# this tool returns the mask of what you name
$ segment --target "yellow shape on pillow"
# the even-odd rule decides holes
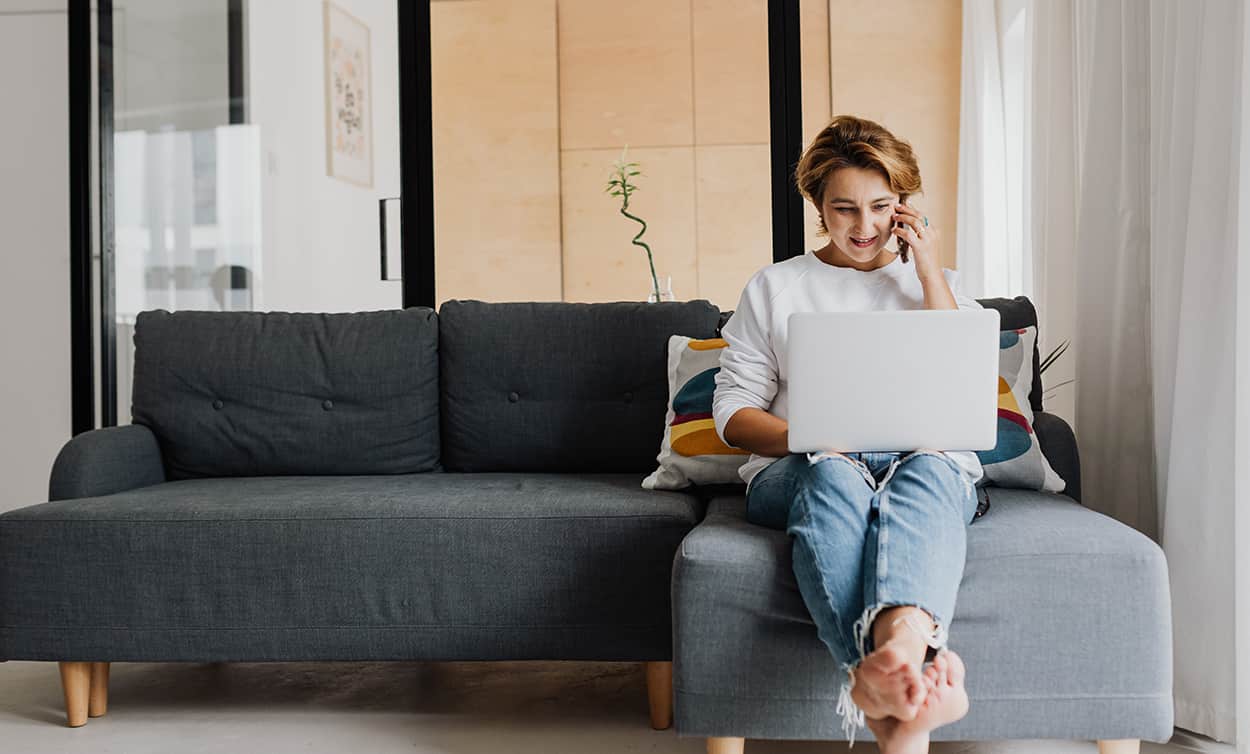
[[[1023,415],[1010,387],[1004,378],[1000,376],[998,380],[998,403],[999,409],[1005,409],[1017,414]]]
[[[747,451],[725,445],[717,435],[713,419],[698,419],[672,426],[670,432],[670,444],[673,452],[688,457],[704,455],[750,455]]]

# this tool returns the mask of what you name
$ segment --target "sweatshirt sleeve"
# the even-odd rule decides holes
[[[960,273],[954,270],[944,268],[943,272],[947,282],[956,300],[958,309],[980,309],[985,308],[974,298],[970,297],[964,293],[960,281]]]
[[[738,410],[748,407],[767,409],[771,404],[778,390],[778,373],[777,362],[770,340],[770,315],[769,302],[760,278],[756,277],[749,282],[743,292],[736,310],[722,330],[722,336],[728,344],[721,354],[719,371],[716,375],[713,399],[713,417],[717,435],[725,442],[724,429],[730,419]]]

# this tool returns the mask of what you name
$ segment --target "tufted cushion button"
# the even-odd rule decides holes
[[[633,398],[633,393],[628,391],[624,393],[624,402],[628,403],[632,402]]]
[[[323,409],[327,411],[331,410],[334,404],[333,404],[332,400],[326,399],[321,404]]]
[[[216,410],[221,410],[224,406],[224,401],[217,399],[212,402],[212,407]]]
[[[519,397],[518,393],[514,392],[510,392],[508,395],[508,401],[514,403],[518,401]]]

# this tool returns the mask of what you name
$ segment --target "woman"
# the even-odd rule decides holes
[[[740,474],[748,484],[747,513],[750,522],[788,531],[793,541],[793,565],[799,588],[822,640],[847,674],[837,707],[852,745],[857,725],[868,724],[886,754],[927,752],[930,730],[964,717],[968,707],[962,660],[944,645],[964,564],[967,526],[976,515],[975,485],[983,472],[973,452],[845,453],[789,454],[787,439],[787,319],[792,312],[980,308],[976,301],[958,293],[956,273],[940,268],[937,230],[905,201],[922,187],[913,149],[874,121],[839,115],[814,139],[799,163],[796,176],[800,191],[819,211],[821,232],[830,238],[822,249],[765,267],[752,277],[723,333],[728,345],[722,356],[713,408],[716,429],[726,443],[753,452]],[[864,399],[886,401],[922,373],[883,384],[879,393]]]

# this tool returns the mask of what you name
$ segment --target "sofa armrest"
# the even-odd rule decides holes
[[[1037,435],[1042,452],[1051,466],[1066,482],[1064,494],[1079,502],[1081,497],[1080,463],[1078,446],[1073,431],[1064,419],[1056,415],[1044,412],[1036,412],[1034,419],[1034,429]]]
[[[49,483],[49,501],[99,496],[164,482],[166,478],[158,443],[150,429],[142,425],[126,425],[87,431],[72,438],[62,447],[53,464]]]

